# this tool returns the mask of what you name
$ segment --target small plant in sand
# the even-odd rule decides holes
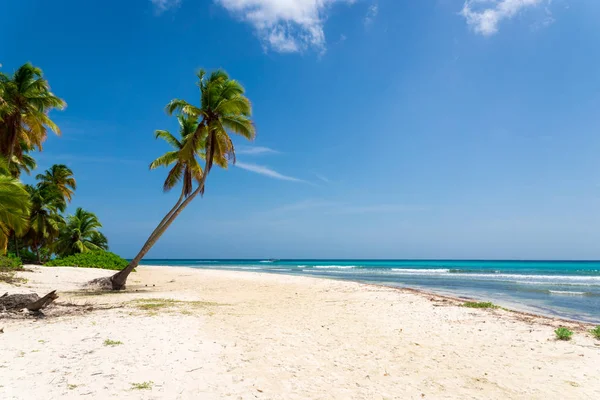
[[[462,304],[463,307],[472,308],[491,309],[495,309],[499,307],[490,302],[466,302]]]
[[[154,384],[154,382],[152,381],[146,381],[148,382],[135,383],[131,383],[131,390],[151,390]]]
[[[124,344],[120,341],[114,341],[110,339],[106,339],[104,342],[104,346],[111,346],[113,347],[116,346]]]
[[[67,388],[70,390],[73,390],[79,386],[76,384],[67,384]]]
[[[559,327],[554,331],[556,336],[557,340],[561,340],[566,341],[570,340],[573,334],[574,333],[570,330],[564,327]]]
[[[597,326],[597,327],[591,330],[590,329],[590,333],[597,339],[600,340],[600,326]]]

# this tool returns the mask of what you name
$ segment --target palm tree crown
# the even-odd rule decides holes
[[[174,165],[169,172],[163,186],[165,192],[169,191],[181,180],[183,180],[182,196],[189,196],[192,191],[193,181],[201,182],[202,174],[202,169],[196,157],[198,155],[203,156],[203,142],[196,142],[196,146],[188,146],[186,142],[193,140],[196,131],[198,126],[197,117],[182,114],[177,116],[180,128],[179,132],[180,138],[179,140],[169,132],[165,130],[158,130],[154,133],[156,138],[161,138],[175,149],[168,152],[154,160],[150,165],[150,169],[155,169],[162,166]]]
[[[65,165],[61,164],[55,164],[43,174],[38,174],[35,178],[39,180],[38,186],[43,187],[41,186],[53,187],[69,202],[71,202],[74,191],[77,187],[75,178],[73,176],[73,171]]]
[[[27,63],[21,66],[11,77],[0,72],[0,152],[11,164],[13,155],[20,159],[23,152],[23,146],[30,148],[36,147],[41,150],[42,144],[46,138],[48,128],[60,135],[60,131],[56,125],[48,116],[49,111],[55,108],[62,109],[66,106],[65,102],[51,92],[48,83],[42,76],[42,70]]]
[[[62,256],[91,251],[104,250],[108,250],[108,243],[106,238],[99,230],[102,226],[95,214],[78,207],[73,215],[69,215],[65,224],[61,226],[59,238],[56,243],[55,251]]]
[[[226,72],[219,70],[213,72],[207,77],[205,70],[200,70],[197,75],[198,79],[197,85],[200,90],[200,107],[189,104],[186,100],[174,99],[166,107],[167,114],[171,114],[178,110],[186,114],[201,119],[192,138],[185,141],[188,146],[195,147],[203,142],[206,161],[204,174],[208,175],[214,163],[227,169],[229,159],[235,164],[235,149],[228,131],[242,136],[252,141],[255,136],[255,128],[251,118],[252,109],[249,99],[244,95],[245,91],[241,84],[237,81],[229,78]],[[199,190],[204,191],[203,187]]]

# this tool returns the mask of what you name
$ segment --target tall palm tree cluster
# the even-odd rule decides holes
[[[37,165],[29,153],[35,150],[41,151],[49,129],[59,135],[61,131],[49,117],[50,111],[63,109],[66,105],[64,101],[53,94],[40,69],[27,63],[9,76],[0,72],[0,254],[6,253],[7,249],[17,252],[31,252],[40,263],[53,255],[63,256],[90,251],[107,249],[107,239],[99,230],[102,226],[94,214],[79,208],[71,215],[64,218],[63,214],[77,187],[72,171],[66,165],[54,165],[44,173],[36,176],[37,185],[24,185],[18,180],[22,173],[30,174]],[[165,111],[170,115],[176,114],[180,134],[175,135],[165,130],[156,130],[155,135],[173,148],[152,162],[149,168],[169,167],[163,188],[166,193],[181,183],[181,192],[175,204],[150,235],[138,254],[123,270],[110,277],[98,279],[95,283],[116,290],[125,288],[127,277],[185,208],[195,197],[204,195],[207,178],[215,164],[223,169],[235,161],[235,149],[230,133],[236,134],[253,141],[256,130],[251,119],[252,109],[242,85],[220,69],[211,73],[201,70],[196,74],[200,102],[196,105],[181,99],[174,99],[167,104]]]
[[[98,229],[102,226],[94,214],[80,208],[66,218],[62,215],[71,201],[76,187],[76,181],[70,168],[61,164],[54,165],[42,174],[36,175],[37,185],[24,185],[19,179],[22,173],[30,174],[37,166],[30,152],[34,150],[41,151],[49,129],[60,135],[60,131],[48,115],[51,110],[65,108],[65,102],[53,94],[41,70],[27,63],[10,76],[0,72],[0,256],[10,250],[19,256],[40,262],[46,260],[54,254],[64,256],[87,251],[107,249],[107,240]]]

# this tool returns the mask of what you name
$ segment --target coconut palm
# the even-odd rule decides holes
[[[42,70],[28,63],[22,66],[11,76],[0,73],[0,152],[11,164],[14,155],[20,160],[24,150],[23,146],[30,148],[36,147],[41,150],[42,144],[47,138],[47,128],[60,135],[60,131],[54,122],[47,115],[53,109],[63,109],[66,105],[64,101],[51,92],[48,83],[43,77]]]
[[[43,174],[38,174],[35,178],[39,181],[38,186],[40,187],[44,186],[53,187],[70,203],[76,187],[76,182],[72,170],[65,165],[61,164],[55,164]]]
[[[198,126],[197,117],[188,116],[183,114],[177,116],[180,128],[179,134],[181,139],[178,139],[169,132],[164,130],[159,130],[155,131],[155,138],[160,138],[167,142],[174,150],[168,152],[154,160],[150,165],[150,169],[155,169],[161,167],[166,167],[173,165],[168,174],[163,186],[163,191],[168,192],[182,180],[182,191],[180,201],[183,197],[191,195],[194,181],[200,182],[202,175],[202,169],[196,157],[203,149],[203,141],[199,141],[196,147],[186,146],[188,139],[192,140]]]
[[[36,254],[38,262],[42,263],[40,250],[45,246],[50,247],[59,234],[61,225],[64,224],[64,220],[60,213],[64,211],[66,207],[66,203],[60,192],[54,188],[50,187],[43,187],[27,185],[26,188],[29,194],[31,202],[30,223],[29,229],[25,235],[24,239]]]
[[[9,169],[8,164],[4,158],[0,157],[0,254],[5,254],[7,247],[8,239],[11,234],[20,235],[24,233],[27,229],[29,221],[30,204],[29,195],[23,184],[11,176]]]
[[[213,71],[208,77],[204,70],[200,70],[197,75],[200,92],[200,106],[195,106],[181,99],[174,99],[166,107],[167,113],[171,115],[177,111],[198,121],[194,133],[185,135],[177,144],[171,137],[162,134],[158,136],[167,140],[175,149],[175,153],[167,153],[155,166],[175,164],[174,169],[178,167],[184,177],[187,165],[189,174],[196,182],[196,189],[187,188],[186,177],[183,183],[182,194],[177,202],[152,233],[138,254],[125,269],[109,278],[97,279],[93,283],[119,290],[124,288],[128,276],[146,254],[188,204],[199,194],[203,195],[206,180],[214,163],[226,169],[230,160],[235,163],[235,149],[228,132],[238,134],[250,140],[255,138],[255,129],[251,118],[251,105],[240,83],[232,79],[222,70]],[[205,158],[204,170],[191,166],[197,162],[196,157]],[[174,172],[173,177],[181,176]]]
[[[55,252],[62,257],[78,253],[108,249],[107,239],[99,230],[102,226],[95,214],[78,207],[74,214],[67,217],[66,223],[62,224],[60,228],[60,233],[54,247]]]

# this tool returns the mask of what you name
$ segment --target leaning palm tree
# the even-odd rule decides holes
[[[76,187],[76,182],[72,170],[65,165],[61,164],[55,164],[43,174],[38,174],[35,178],[39,181],[37,186],[42,187],[46,186],[55,188],[68,202],[71,202]]]
[[[8,239],[11,234],[20,235],[26,231],[29,223],[30,204],[29,195],[23,184],[11,176],[8,165],[5,159],[0,157],[0,253],[5,255],[8,243]]]
[[[61,193],[54,188],[48,187],[38,187],[27,185],[26,188],[29,194],[31,201],[31,207],[29,229],[24,237],[25,241],[37,255],[38,262],[42,262],[40,250],[45,246],[50,247],[59,235],[60,227],[64,222],[64,218],[59,213],[64,211],[66,207],[66,203]]]
[[[229,132],[238,134],[250,140],[255,138],[255,129],[251,118],[251,105],[241,84],[231,79],[223,70],[218,70],[207,76],[205,70],[200,70],[197,75],[200,92],[200,106],[195,106],[181,99],[172,100],[165,108],[170,115],[177,111],[198,121],[192,134],[187,133],[176,143],[170,134],[167,140],[175,148],[174,153],[169,153],[155,161],[155,166],[175,164],[174,169],[181,171],[181,176],[174,172],[173,177],[184,176],[182,193],[175,205],[167,214],[152,233],[140,251],[127,267],[109,278],[101,278],[90,283],[118,290],[125,288],[127,277],[187,205],[197,196],[204,193],[206,180],[214,163],[226,169],[230,160],[235,164],[235,150]],[[194,166],[198,163],[197,157],[205,159],[204,169]],[[166,139],[167,135],[159,134],[158,136]],[[195,180],[196,184],[195,190],[191,185]]]
[[[107,239],[99,230],[102,226],[95,214],[78,207],[74,214],[67,217],[66,223],[62,224],[60,228],[60,234],[54,246],[54,251],[62,257],[78,253],[108,249]]]
[[[11,76],[0,73],[0,91],[2,100],[0,104],[0,153],[12,164],[13,155],[20,159],[24,150],[23,145],[29,148],[36,147],[41,150],[42,144],[46,139],[48,128],[60,135],[60,131],[54,122],[47,115],[53,109],[62,109],[66,106],[65,102],[51,92],[48,83],[43,77],[42,70],[27,63],[22,66]]]

